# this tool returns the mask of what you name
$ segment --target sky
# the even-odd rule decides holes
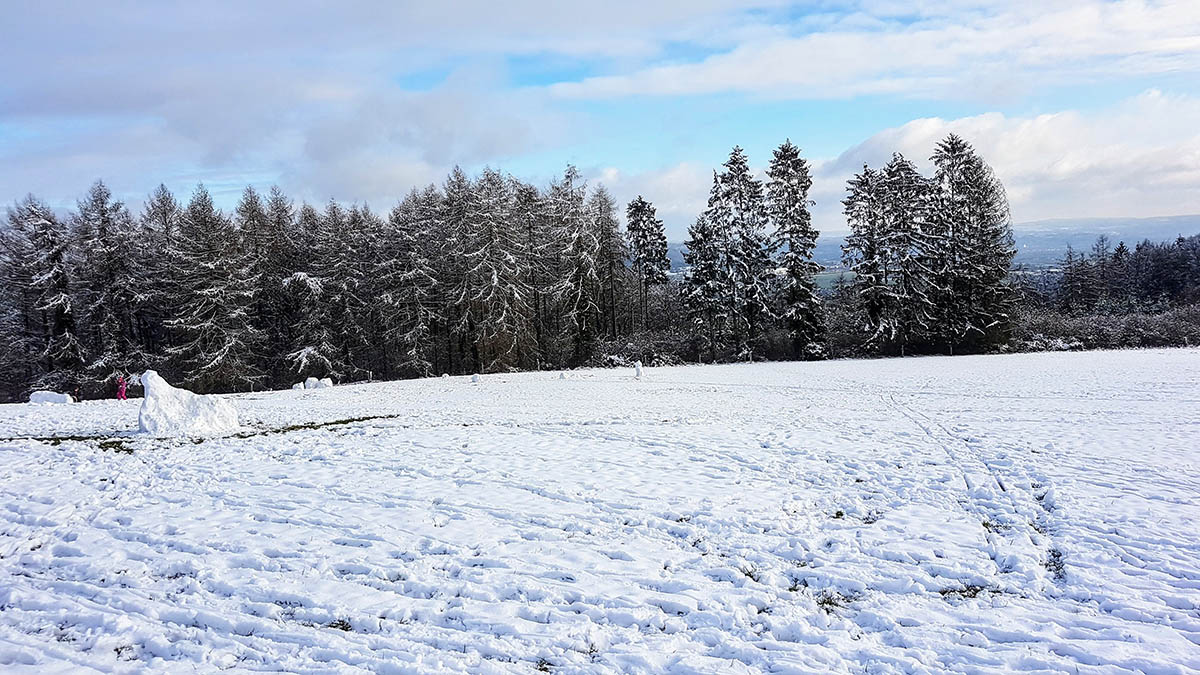
[[[70,208],[98,178],[135,209],[160,182],[185,199],[201,181],[225,209],[234,206],[243,187],[279,185],[295,200],[362,202],[384,212],[413,187],[441,181],[455,164],[473,172],[490,165],[544,186],[569,163],[624,202],[639,194],[655,203],[673,241],[680,241],[705,202],[714,169],[740,144],[759,173],[785,138],[799,146],[814,168],[814,222],[823,232],[845,231],[840,202],[847,179],[865,164],[881,165],[899,151],[927,172],[934,143],[952,131],[972,142],[1006,185],[1015,221],[1093,217],[1146,217],[1200,213],[1200,3],[1196,0],[859,0],[850,2],[749,0],[558,2],[330,2],[265,0],[251,3],[29,2],[0,0],[8,28],[0,39],[0,205],[32,193],[58,208]]]

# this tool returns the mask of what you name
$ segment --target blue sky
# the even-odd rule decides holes
[[[739,143],[761,171],[775,146],[790,137],[814,164],[815,222],[826,232],[845,228],[838,208],[846,178],[864,163],[879,164],[897,151],[923,163],[937,140],[952,130],[974,142],[1007,185],[1017,222],[1057,217],[1154,216],[1200,212],[1200,4],[1192,0],[962,0],[958,2],[714,0],[668,3],[615,1],[593,5],[548,2],[352,3],[281,2],[165,4],[115,3],[15,3],[4,12],[15,27],[0,44],[0,200],[9,203],[30,191],[57,206],[70,207],[98,177],[134,207],[161,181],[183,198],[202,180],[228,208],[244,185],[278,184],[299,201],[364,201],[383,211],[412,186],[440,181],[455,163],[473,171],[490,164],[543,184],[570,162],[625,201],[640,193],[657,204],[675,241],[703,206],[712,170]]]

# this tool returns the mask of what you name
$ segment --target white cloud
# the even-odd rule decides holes
[[[1098,112],[1069,111],[1028,117],[1013,117],[992,113],[954,120],[921,119],[881,132],[832,160],[818,164],[813,194],[818,195],[820,220],[833,226],[844,227],[838,203],[847,178],[865,163],[877,166],[887,161],[892,152],[901,152],[928,172],[932,169],[927,159],[936,142],[952,131],[971,141],[1003,180],[1009,195],[1015,222],[1064,217],[1146,217],[1200,212],[1200,99],[1168,95],[1154,89]]]
[[[555,84],[551,91],[560,96],[574,98],[603,98],[633,95],[684,95],[734,91],[786,98],[838,98],[869,94],[897,94],[908,96],[1003,98],[1025,89],[1065,82],[1077,83],[1097,77],[1130,76],[1200,70],[1200,4],[1192,0],[1060,0],[1056,2],[997,0],[991,2],[919,4],[897,19],[888,3],[867,3],[862,12],[840,16],[806,34],[746,43],[698,62],[657,65],[631,72]]]

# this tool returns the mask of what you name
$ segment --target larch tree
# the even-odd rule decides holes
[[[82,332],[87,352],[86,369],[92,388],[103,391],[115,386],[117,378],[145,368],[148,360],[143,352],[137,312],[148,293],[144,276],[145,270],[138,258],[138,232],[131,216],[123,203],[115,200],[103,181],[96,181],[84,199],[78,202],[78,209],[72,220],[72,235],[75,245],[74,281],[76,288],[77,314],[86,331]]]
[[[610,338],[615,338],[618,334],[621,296],[627,271],[626,264],[628,253],[616,211],[616,203],[607,189],[599,184],[588,200],[586,208],[598,238],[597,264],[600,299],[599,333],[607,332]]]
[[[187,384],[203,392],[261,387],[266,377],[259,366],[261,359],[262,333],[253,323],[254,278],[252,261],[240,239],[232,220],[216,209],[208,192],[202,185],[197,187],[181,217],[174,259],[178,265],[178,283],[173,290],[177,295],[172,305],[181,309],[181,313],[166,322],[178,333],[178,341],[168,351]]]

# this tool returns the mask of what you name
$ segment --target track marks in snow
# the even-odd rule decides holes
[[[478,386],[435,380],[233,398],[249,420],[286,433],[139,446],[133,456],[99,452],[87,444],[5,446],[0,469],[0,664],[34,663],[106,670],[144,667],[282,669],[299,672],[560,671],[947,671],[1200,669],[1195,653],[1200,586],[1194,525],[1200,513],[1191,429],[1170,408],[1196,370],[1177,352],[1163,352],[1167,366],[1147,371],[1142,361],[1065,361],[1068,372],[1049,384],[1038,381],[1039,357],[932,359],[651,370],[639,383],[603,370],[562,382],[541,374],[487,377]],[[131,410],[81,407],[70,433],[102,432],[105,419]],[[1148,371],[1168,382],[1137,401],[1120,390]],[[303,429],[305,420],[374,419]],[[14,433],[42,433],[28,417],[13,423]],[[1169,462],[1154,461],[1136,448],[1150,442]],[[1133,406],[1122,426],[1109,421],[1119,406]]]

